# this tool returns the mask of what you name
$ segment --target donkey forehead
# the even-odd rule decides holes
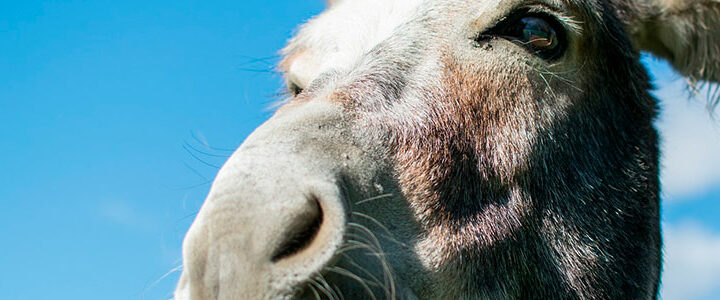
[[[546,5],[571,17],[569,0],[542,0],[538,1],[516,0],[344,0],[332,5],[328,10],[303,26],[298,34],[282,52],[286,56],[279,66],[293,82],[306,85],[320,74],[333,69],[346,69],[352,67],[361,57],[380,44],[394,37],[412,36],[421,39],[429,39],[433,37],[418,35],[419,28],[431,27],[443,33],[470,37],[494,23],[517,7],[525,4]],[[422,23],[422,27],[417,26],[413,27],[413,23]]]

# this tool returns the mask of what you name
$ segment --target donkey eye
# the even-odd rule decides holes
[[[288,93],[292,96],[294,97],[297,96],[302,93],[304,89],[294,82],[291,81],[287,83],[287,85]]]
[[[557,39],[557,34],[550,24],[539,18],[531,17],[521,18],[518,28],[522,28],[521,37],[522,41],[535,48],[540,49],[554,49],[558,47],[559,43]]]
[[[558,22],[549,21],[548,18],[540,16],[527,16],[521,18],[514,23],[507,27],[503,35],[508,38],[527,48],[538,56],[544,59],[550,60],[558,58],[564,53],[564,45],[561,39],[562,34],[561,27],[555,25]]]

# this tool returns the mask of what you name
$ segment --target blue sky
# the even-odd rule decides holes
[[[0,1],[0,170],[0,202],[4,210],[0,222],[0,288],[4,299],[168,299],[179,274],[164,275],[180,264],[181,239],[205,197],[210,182],[225,158],[256,127],[272,114],[268,108],[281,90],[281,78],[270,71],[279,50],[298,25],[323,9],[322,0],[300,1],[28,1]],[[667,133],[667,184],[664,219],[668,233],[668,269],[673,271],[666,300],[683,294],[683,287],[699,283],[681,281],[692,274],[708,274],[711,280],[699,287],[695,299],[710,299],[720,294],[720,261],[710,261],[720,244],[720,154],[720,126],[711,124],[701,105],[685,101],[681,86],[666,64],[650,58],[644,59],[661,89],[657,91],[668,111],[658,125]]]

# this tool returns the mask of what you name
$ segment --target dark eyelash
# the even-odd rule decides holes
[[[293,96],[296,96],[302,93],[304,89],[295,83],[291,82],[289,82],[288,85],[288,93]]]

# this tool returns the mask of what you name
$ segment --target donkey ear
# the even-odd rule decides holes
[[[633,7],[632,20],[629,27],[637,46],[669,61],[679,73],[687,77],[692,81],[701,80],[715,82],[720,82],[720,0],[646,0],[636,1],[630,0]]]

